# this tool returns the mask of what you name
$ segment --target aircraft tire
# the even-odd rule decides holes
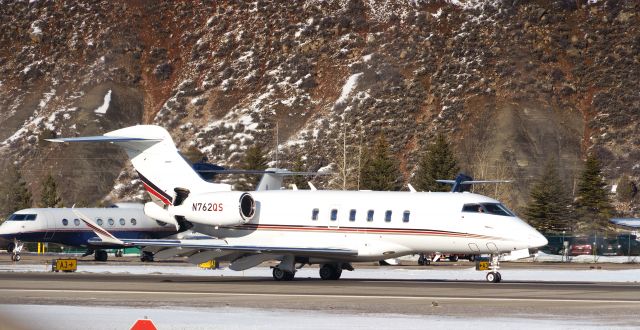
[[[102,250],[96,250],[94,253],[94,259],[95,261],[106,262],[108,259],[108,255],[106,251]]]
[[[499,283],[501,280],[501,276],[499,272],[488,272],[486,276],[486,280],[489,282],[495,283]]]
[[[15,260],[13,261],[19,262],[21,259],[21,255],[19,254],[15,254],[14,257]]]
[[[323,264],[320,268],[320,276],[322,280],[337,280],[341,277],[342,269],[337,266],[339,265],[331,264]]]
[[[8,253],[12,253],[15,248],[15,243],[11,242],[7,245],[7,251]]]
[[[274,267],[272,272],[273,278],[277,281],[290,281],[294,279],[295,275],[296,274],[292,272],[288,272],[276,267]]]
[[[456,262],[459,260],[459,256],[455,255],[452,255],[448,257],[449,261]]]
[[[153,262],[154,260],[154,258],[153,253],[147,251],[143,251],[141,256],[140,259],[143,262]]]

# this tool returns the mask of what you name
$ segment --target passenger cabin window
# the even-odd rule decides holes
[[[464,204],[461,212],[478,213],[484,213],[488,214],[504,216],[508,216],[512,217],[515,216],[510,210],[503,205],[499,203],[480,203],[476,204]]]
[[[99,217],[96,221],[99,226],[102,226],[103,224],[103,220],[100,218]]]
[[[387,210],[385,213],[385,222],[391,222],[392,212],[391,210]]]
[[[75,226],[79,226],[80,224],[80,220],[78,219],[74,219],[74,224]]]
[[[336,209],[332,209],[330,215],[330,219],[331,221],[335,221],[337,220],[337,216],[338,210]]]
[[[9,221],[32,221],[36,220],[37,215],[35,214],[13,214],[6,220]]]
[[[317,208],[312,210],[312,219],[313,221],[317,221],[318,220],[319,208],[318,210]]]
[[[68,220],[66,219],[62,219],[62,224],[65,226],[69,225],[68,224]]]
[[[356,215],[356,211],[355,209],[351,209],[349,215],[349,221],[355,221]]]
[[[114,220],[111,218],[109,218],[108,221],[109,226],[113,226],[114,224]]]
[[[125,219],[124,218],[120,218],[119,221],[120,225],[124,226],[126,223]]]
[[[410,216],[410,211],[406,210],[408,211],[404,211],[403,215],[403,219],[402,221],[406,223],[409,222]]]
[[[137,223],[136,219],[134,218],[133,217],[130,221],[133,226],[135,226]]]
[[[369,210],[367,213],[367,220],[368,222],[372,222],[373,221],[374,211],[375,210]]]

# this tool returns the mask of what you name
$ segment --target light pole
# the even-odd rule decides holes
[[[567,252],[567,248],[565,244],[565,235],[566,231],[564,229],[562,232],[562,261],[564,262],[566,258]]]

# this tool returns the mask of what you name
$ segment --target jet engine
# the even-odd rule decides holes
[[[161,221],[169,223],[176,223],[176,217],[181,217],[185,220],[190,222],[214,226],[234,226],[246,223],[252,219],[255,214],[255,201],[249,193],[243,192],[231,192],[217,192],[207,193],[189,196],[178,205],[171,205],[163,207],[151,202],[145,205],[145,212],[148,216]]]

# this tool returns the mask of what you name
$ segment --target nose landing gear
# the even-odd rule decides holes
[[[20,254],[24,246],[24,243],[20,241],[16,240],[13,241],[15,242],[10,243],[7,249],[10,254],[11,252],[11,260],[15,262],[17,262],[21,260],[21,256]]]
[[[490,264],[491,271],[486,275],[486,279],[488,282],[497,283],[501,282],[502,278],[500,273],[498,272],[499,266],[499,255],[495,254],[492,254],[491,257],[491,266]]]

